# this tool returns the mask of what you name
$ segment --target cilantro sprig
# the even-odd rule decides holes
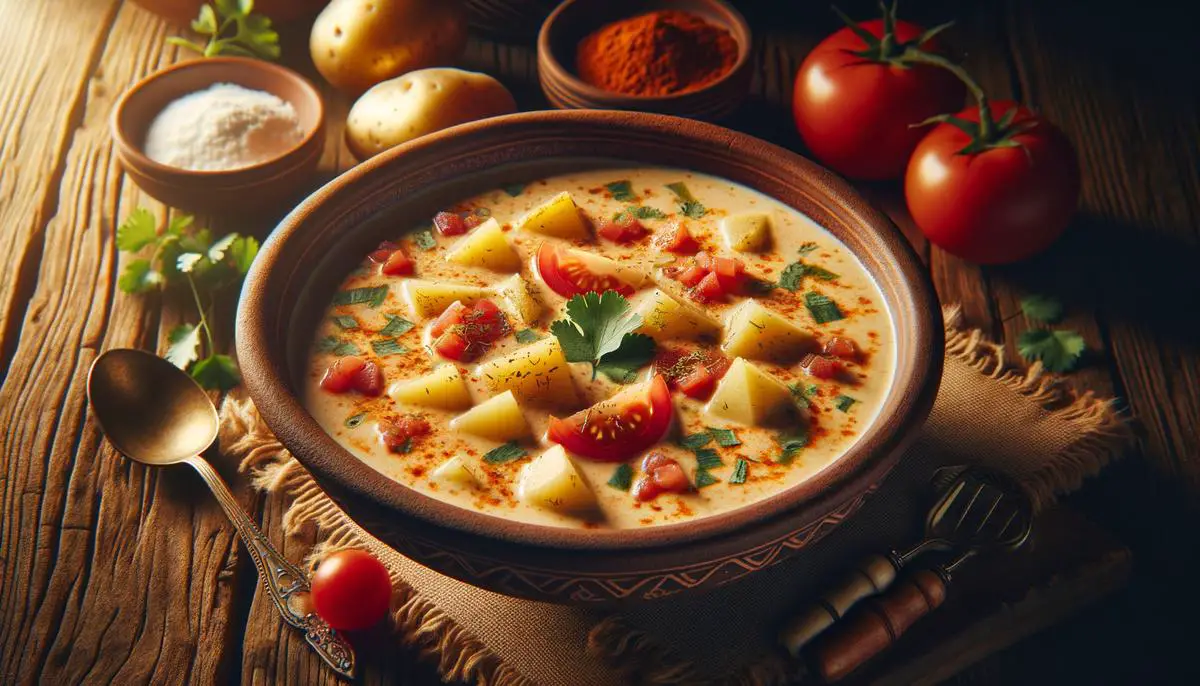
[[[629,302],[620,294],[612,290],[599,294],[594,291],[572,297],[566,304],[567,319],[554,321],[550,327],[551,333],[557,337],[567,360],[571,362],[587,362],[593,365],[593,378],[599,373],[618,383],[631,383],[638,369],[654,359],[655,341],[647,335],[632,333],[642,325],[642,316],[630,311]]]
[[[1018,353],[1027,361],[1041,361],[1045,368],[1056,373],[1069,372],[1077,366],[1086,350],[1086,342],[1077,331],[1065,329],[1036,328],[1023,332],[1018,338],[1016,345]],[[1064,315],[1064,305],[1052,296],[1032,294],[1020,299],[1021,314],[1036,324],[1047,325],[1061,321]],[[1019,316],[1014,313],[1007,320]]]
[[[210,4],[201,4],[198,16],[191,22],[190,27],[193,32],[208,39],[204,44],[173,36],[167,38],[167,43],[197,52],[206,58],[221,55],[233,55],[258,58],[268,60],[277,60],[280,56],[279,37],[267,16],[253,12],[254,0],[215,0]]]
[[[137,254],[149,249],[149,256],[128,261],[118,280],[118,287],[126,293],[141,294],[186,287],[197,309],[198,323],[180,323],[167,333],[168,347],[164,358],[186,371],[205,389],[229,390],[240,383],[240,374],[234,358],[219,353],[211,313],[215,300],[241,283],[259,250],[259,243],[255,238],[232,233],[214,241],[209,229],[194,229],[192,215],[177,214],[162,228],[150,210],[140,207],[133,210],[116,230],[116,245],[121,252]]]
[[[707,213],[707,208],[694,197],[684,182],[676,182],[665,185],[672,192],[680,202],[679,208],[681,213],[693,219],[699,219]]]

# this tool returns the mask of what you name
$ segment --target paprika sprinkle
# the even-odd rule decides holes
[[[738,44],[727,30],[709,23],[699,16],[684,11],[653,11],[606,25],[584,38],[577,49],[576,70],[585,82],[608,91],[633,96],[663,96],[697,90],[719,79],[732,69],[738,57]]]

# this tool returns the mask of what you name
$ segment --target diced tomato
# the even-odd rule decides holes
[[[693,398],[702,400],[707,399],[715,388],[716,383],[723,377],[731,364],[730,360],[719,352],[704,348],[689,351],[685,349],[668,346],[659,346],[654,363],[655,370],[666,378],[669,386]]]
[[[469,338],[490,343],[500,339],[509,333],[509,325],[503,312],[492,300],[482,300],[475,303],[463,316],[461,324],[470,331],[463,333]]]
[[[430,336],[434,339],[433,348],[441,356],[447,359],[463,361],[477,357],[487,350],[490,344],[510,333],[510,327],[504,313],[491,300],[481,300],[470,306],[463,305],[461,301],[456,301],[447,308],[430,327]]]
[[[669,252],[682,255],[694,255],[699,249],[699,244],[690,234],[684,224],[681,222],[668,229],[656,243],[658,247]]]
[[[708,271],[698,266],[693,265],[678,273],[677,280],[686,286],[691,287],[697,285],[704,277],[708,275]]]
[[[823,347],[823,352],[827,355],[829,355],[846,360],[856,360],[859,356],[859,351],[857,345],[852,339],[842,336],[835,336],[826,341]]]
[[[393,452],[403,452],[410,440],[431,433],[430,423],[420,416],[412,415],[405,415],[393,420],[386,420],[379,423],[378,428],[381,438],[387,448]]]
[[[548,438],[575,454],[597,461],[614,462],[625,461],[658,442],[666,433],[672,423],[673,407],[669,389],[662,375],[656,375],[649,383],[630,388],[605,401],[600,402],[565,419],[551,417],[547,433]]]
[[[439,337],[448,329],[452,326],[460,323],[467,311],[467,307],[460,301],[455,300],[450,306],[448,306],[432,325],[430,331],[431,336],[435,339]]]
[[[691,484],[683,470],[677,462],[672,461],[658,467],[653,473],[654,482],[664,491],[669,492],[684,492],[690,488]]]
[[[386,275],[397,276],[408,276],[414,273],[415,262],[402,249],[398,249],[391,253],[381,267],[381,273]]]
[[[713,272],[717,277],[725,294],[733,294],[741,291],[746,278],[744,264],[739,260],[733,258],[717,257],[713,260]]]
[[[643,459],[641,466],[642,472],[651,472],[660,466],[674,461],[660,452],[655,451],[647,454]]]
[[[377,263],[385,263],[393,253],[401,248],[400,244],[390,241],[382,241],[375,250],[371,252],[368,256],[371,261]]]
[[[599,236],[616,243],[628,243],[641,239],[649,232],[637,219],[628,213],[623,212],[611,219],[602,219],[597,230]]]
[[[547,242],[539,248],[536,259],[537,271],[543,282],[556,293],[566,298],[592,291],[599,293],[612,290],[628,297],[634,293],[633,287],[612,274],[596,274],[578,257]]]
[[[473,343],[455,331],[451,330],[438,337],[433,344],[434,351],[443,358],[459,361],[467,360],[471,355],[470,349]]]
[[[464,234],[470,229],[463,217],[455,213],[442,211],[436,214],[433,219],[434,225],[443,236],[455,236]]]
[[[708,398],[714,390],[718,378],[704,366],[698,366],[677,380],[676,386],[680,392],[689,397],[702,400]]]
[[[693,259],[695,265],[707,271],[711,271],[713,266],[713,259],[711,254],[707,252],[700,252],[695,255]]]
[[[353,390],[367,396],[377,396],[382,392],[384,383],[382,371],[376,363],[354,356],[347,356],[335,360],[327,369],[320,383],[323,389],[333,393],[345,393]]]
[[[704,302],[710,302],[722,300],[726,292],[720,282],[719,278],[715,272],[710,272],[693,288],[693,297]]]
[[[632,488],[632,493],[635,499],[645,502],[653,499],[663,492],[683,493],[690,489],[691,485],[686,474],[676,461],[658,452],[651,452],[643,461],[642,465],[643,475],[637,479]]]
[[[802,360],[801,365],[805,372],[809,375],[819,379],[827,380],[836,378],[842,373],[842,364],[838,361],[832,358],[822,355],[809,354]]]

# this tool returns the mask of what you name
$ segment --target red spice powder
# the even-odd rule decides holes
[[[738,45],[727,30],[709,23],[697,15],[680,11],[654,11],[609,24],[586,37],[578,46],[576,64],[577,73],[586,83],[611,92],[639,96],[660,96],[696,90],[716,81],[731,70],[738,57]]]

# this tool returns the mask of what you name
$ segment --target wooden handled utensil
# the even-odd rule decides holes
[[[971,548],[995,543],[993,528],[980,526],[993,514],[988,508],[989,500],[980,498],[979,487],[996,491],[998,487],[985,484],[1008,483],[1003,477],[979,468],[944,469],[940,474],[940,481],[954,476],[941,491],[941,496],[926,516],[924,540],[902,552],[893,550],[884,555],[874,555],[859,564],[841,584],[823,594],[815,603],[793,618],[780,633],[780,641],[792,656],[799,657],[803,648],[845,615],[859,601],[887,590],[895,580],[899,571],[915,558],[927,552]],[[1007,485],[1002,492],[1021,493],[1015,485]]]
[[[920,619],[943,604],[953,573],[966,561],[982,551],[1014,551],[1028,540],[1032,524],[1032,505],[1022,490],[1010,481],[994,474],[971,469],[964,472],[934,509],[937,516],[954,521],[954,556],[945,564],[915,571],[882,596],[868,599],[860,610],[815,643],[811,652],[811,665],[826,683],[833,683],[843,678],[888,648]]]

